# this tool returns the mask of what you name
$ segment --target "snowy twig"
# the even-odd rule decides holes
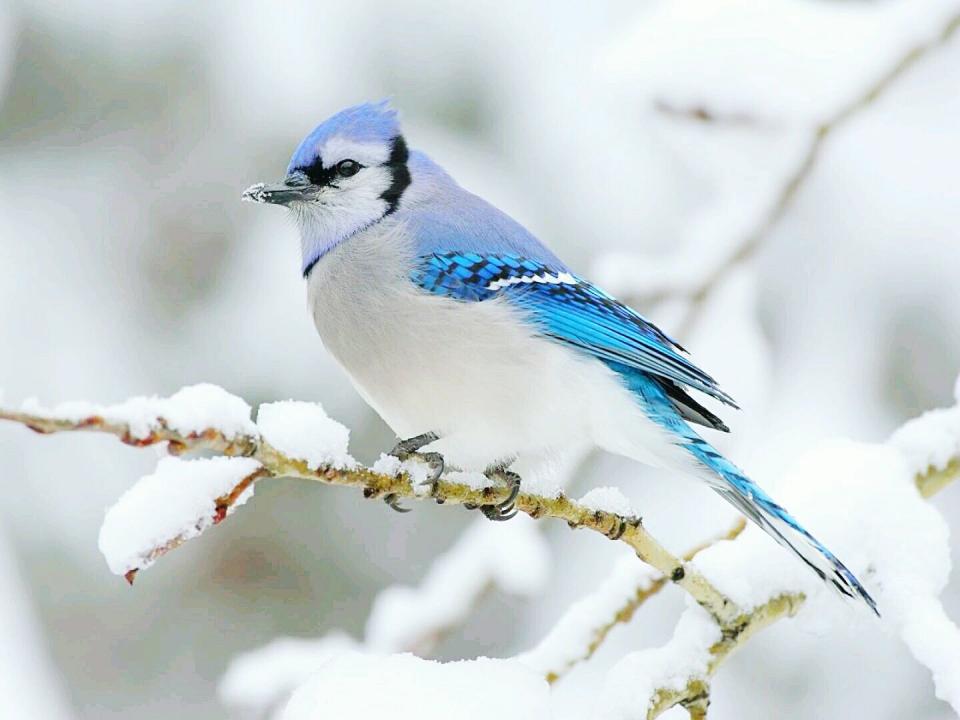
[[[751,638],[756,633],[780,619],[794,615],[804,600],[804,596],[798,593],[779,596],[755,609],[739,622],[731,626],[722,628],[722,638],[709,648],[710,659],[705,676],[692,677],[681,690],[662,688],[654,692],[647,714],[647,720],[652,720],[675,706],[680,705],[687,709],[692,720],[706,717],[706,708],[709,703],[709,679],[728,656]]]
[[[377,594],[366,623],[362,645],[375,652],[412,652],[425,657],[453,630],[465,622],[485,595],[495,589],[517,596],[531,597],[546,584],[550,550],[536,523],[523,519],[500,526],[478,519],[468,526],[452,546],[437,556],[417,586],[392,585]]]
[[[706,717],[705,708],[709,701],[709,680],[726,658],[759,631],[779,620],[794,615],[807,599],[802,592],[779,595],[758,606],[735,622],[721,625],[722,636],[720,640],[710,645],[708,649],[709,658],[705,673],[690,677],[682,688],[659,688],[653,693],[646,720],[652,720],[678,704],[688,709],[691,718]],[[954,457],[947,460],[940,468],[930,465],[915,475],[915,483],[921,497],[928,498],[960,478],[960,458]],[[893,443],[902,445],[895,434]]]
[[[577,664],[590,658],[617,624],[629,622],[639,606],[665,586],[666,580],[651,568],[624,561],[591,593],[570,607],[542,641],[535,648],[517,657],[526,665],[539,672],[550,682],[558,680]],[[702,664],[677,685],[674,677],[671,686],[651,687],[647,718],[654,718],[676,705],[684,706],[692,718],[704,718],[709,700],[709,680],[726,658],[761,629],[798,611],[806,601],[804,593],[796,592],[775,592],[769,599],[760,602],[748,613],[716,628],[716,637],[709,635],[695,653],[703,656]],[[960,477],[960,412],[956,407],[932,411],[904,425],[888,443],[906,462],[920,497],[929,498]],[[719,541],[736,539],[746,527],[741,520],[726,536],[694,548],[683,557],[689,561],[706,548],[715,546]],[[942,612],[930,612],[937,618],[945,638],[957,632]],[[665,653],[657,662],[668,663],[669,653]],[[946,672],[932,665],[935,675]],[[930,656],[930,649],[925,656],[918,650],[918,658]],[[933,650],[938,657],[950,654]],[[960,403],[960,385],[958,381],[957,398]],[[698,620],[694,614],[691,624]]]
[[[196,450],[212,451],[223,455],[248,457],[263,465],[256,477],[295,477],[336,485],[361,488],[366,498],[392,496],[408,499],[433,499],[440,503],[478,506],[495,504],[507,499],[507,488],[490,486],[480,487],[450,479],[449,473],[439,480],[430,494],[404,471],[395,476],[373,471],[350,459],[333,462],[308,461],[281,451],[259,434],[237,431],[226,433],[214,426],[185,432],[166,417],[138,418],[140,432],[133,432],[129,424],[109,416],[109,412],[84,414],[75,410],[66,416],[57,415],[56,411],[8,410],[0,408],[0,418],[20,423],[38,432],[94,431],[114,435],[126,443],[140,447],[166,442],[175,454]],[[726,625],[742,614],[740,608],[680,558],[673,555],[645,530],[636,517],[586,506],[561,494],[549,497],[522,491],[515,500],[516,508],[534,518],[550,517],[566,521],[571,528],[586,528],[624,542],[645,562],[683,588],[720,623]],[[264,430],[264,412],[261,408],[260,427]],[[157,546],[167,546],[168,540]]]
[[[937,493],[960,476],[960,459],[952,459],[941,469],[930,467],[927,472],[918,475],[917,480],[917,487],[923,497],[927,498],[931,497]]]
[[[524,663],[542,673],[549,683],[555,683],[576,665],[590,659],[617,625],[628,623],[640,607],[669,583],[668,578],[646,565],[639,565],[630,558],[626,558],[596,589],[568,609],[564,615],[536,647],[520,656]],[[688,563],[702,550],[722,540],[733,540],[744,530],[745,522],[741,519],[736,522],[726,534],[714,540],[702,543],[691,549],[682,558]]]

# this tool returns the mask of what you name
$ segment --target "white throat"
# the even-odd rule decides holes
[[[390,172],[385,168],[370,168],[363,171],[365,175],[363,184],[347,188],[324,188],[316,201],[299,203],[291,208],[295,214],[301,235],[302,269],[306,275],[316,262],[340,243],[382,219],[389,209],[389,203],[381,197],[392,181]]]

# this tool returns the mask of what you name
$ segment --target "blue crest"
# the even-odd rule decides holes
[[[387,143],[400,134],[400,128],[396,109],[390,108],[389,99],[373,103],[365,103],[347,108],[330,117],[315,128],[301,143],[293,154],[288,169],[288,173],[298,167],[308,166],[315,160],[318,148],[331,137],[337,135],[360,142],[378,142]]]

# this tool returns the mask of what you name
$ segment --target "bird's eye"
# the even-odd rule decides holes
[[[361,169],[361,165],[355,161],[348,158],[337,163],[336,168],[338,174],[343,177],[349,177],[354,175]]]

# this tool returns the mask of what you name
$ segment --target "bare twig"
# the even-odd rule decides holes
[[[819,157],[826,142],[836,131],[874,102],[920,60],[930,52],[950,41],[960,26],[960,13],[949,18],[937,36],[913,48],[904,55],[861,94],[842,107],[832,116],[816,127],[807,150],[795,168],[787,177],[771,205],[752,231],[743,237],[741,241],[730,249],[726,257],[692,286],[684,289],[682,295],[690,302],[684,317],[675,328],[676,336],[683,337],[688,334],[708,297],[732,269],[752,257],[792,204],[800,188],[809,176]],[[703,122],[713,121],[717,117],[707,107],[685,110],[669,107],[670,114],[691,117]],[[662,291],[638,298],[647,304],[655,304],[677,296],[677,291]],[[743,117],[735,116],[738,121],[743,121]]]

